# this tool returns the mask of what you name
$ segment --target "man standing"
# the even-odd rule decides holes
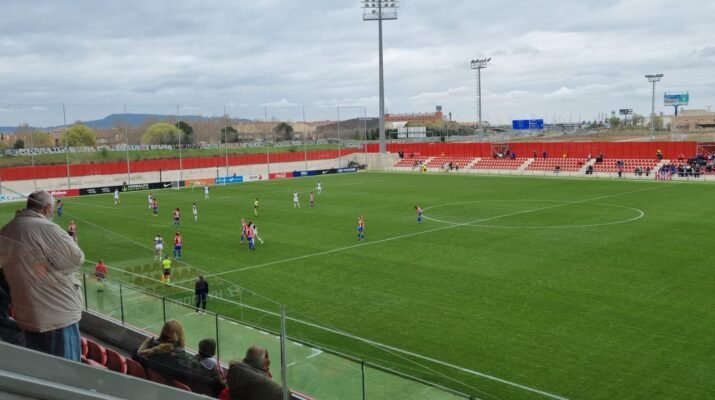
[[[72,239],[73,239],[75,243],[78,241],[77,234],[77,226],[73,220],[72,220],[68,226],[67,231],[67,232]]]
[[[114,204],[117,205],[120,203],[119,196],[119,190],[117,189],[115,189],[114,194]]]
[[[63,204],[61,200],[62,199],[57,199],[56,204],[56,212],[58,217],[62,217],[63,211]]]
[[[80,283],[75,274],[84,262],[84,254],[72,238],[61,228],[52,222],[54,198],[47,191],[41,190],[29,195],[26,208],[17,212],[14,218],[0,230],[0,262],[10,288],[13,306],[16,311],[18,323],[25,333],[28,348],[37,350],[80,362],[81,347],[78,321],[81,317],[83,303]]]
[[[207,298],[209,293],[209,286],[208,282],[204,279],[203,275],[199,275],[198,280],[195,284],[196,308],[197,313],[201,312],[204,313],[206,309]]]
[[[209,187],[210,186],[206,185],[204,187],[204,199],[207,200],[209,199]]]
[[[299,196],[298,192],[294,192],[293,195],[293,207],[296,208],[300,208],[299,197]]]
[[[98,292],[104,292],[104,281],[107,275],[107,268],[103,260],[104,259],[100,259],[95,267],[95,278],[96,276],[98,286],[97,289]]]

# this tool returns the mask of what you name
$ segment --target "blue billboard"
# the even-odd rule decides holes
[[[512,130],[544,130],[544,119],[532,119],[530,120],[512,120]]]

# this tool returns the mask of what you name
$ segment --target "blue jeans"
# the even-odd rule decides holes
[[[79,362],[81,355],[81,340],[78,322],[66,327],[42,333],[30,332],[25,332],[27,347],[32,349]]]

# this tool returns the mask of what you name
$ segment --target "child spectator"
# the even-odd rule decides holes
[[[216,397],[226,388],[226,381],[218,361],[214,357],[216,353],[216,340],[208,338],[200,341],[198,345],[199,350],[193,365],[193,371],[198,379],[194,379],[194,383],[190,385],[195,392]]]

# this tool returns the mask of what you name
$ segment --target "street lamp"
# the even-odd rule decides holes
[[[652,83],[652,101],[651,124],[651,134],[652,140],[655,140],[655,90],[656,82],[660,81],[660,79],[664,76],[661,72],[657,74],[648,74],[644,76],[649,80],[647,81]]]
[[[491,57],[484,59],[475,59],[470,62],[471,69],[476,70],[477,84],[477,89],[476,87],[477,95],[477,105],[478,123],[477,128],[481,128],[482,126],[481,96],[481,82],[480,75],[481,69],[486,68],[488,63],[491,61]]]
[[[363,21],[378,21],[379,31],[379,152],[384,154],[386,150],[385,139],[384,100],[383,56],[382,35],[382,20],[397,20],[397,10],[399,7],[399,0],[361,0],[363,11]]]

